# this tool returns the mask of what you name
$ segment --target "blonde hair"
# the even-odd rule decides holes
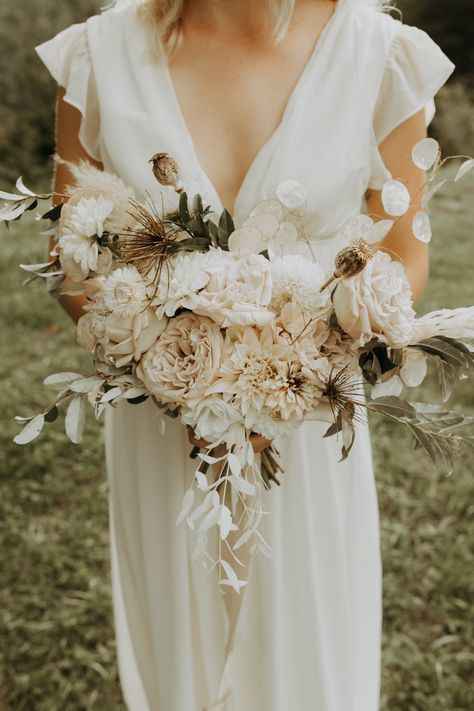
[[[163,42],[167,52],[172,52],[179,43],[181,35],[181,19],[186,0],[112,0],[112,5],[118,5],[135,4],[141,16],[154,24],[157,39]],[[271,23],[272,35],[275,41],[279,41],[284,36],[292,17],[297,0],[265,0],[267,4]],[[387,9],[390,5],[384,0],[357,0],[361,3],[383,9]],[[336,4],[339,0],[330,0]]]

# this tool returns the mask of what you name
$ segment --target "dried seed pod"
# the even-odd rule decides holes
[[[180,171],[177,162],[168,153],[156,153],[149,161],[153,166],[153,173],[156,179],[161,185],[174,187],[178,193],[183,190],[180,178]]]
[[[362,239],[357,239],[350,246],[343,249],[337,254],[335,261],[335,271],[329,280],[321,287],[320,291],[323,291],[337,279],[345,279],[359,274],[366,266],[369,261],[373,259],[373,253],[368,243]]]

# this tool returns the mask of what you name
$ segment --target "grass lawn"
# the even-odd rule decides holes
[[[17,269],[18,262],[43,261],[45,246],[31,222],[13,226],[10,236],[3,229],[0,242],[0,296],[2,308],[0,359],[2,426],[0,432],[0,711],[124,710],[117,679],[108,572],[107,489],[100,429],[91,416],[80,449],[69,443],[59,427],[50,426],[40,439],[25,449],[10,443],[18,428],[12,417],[36,411],[48,396],[41,379],[52,372],[87,367],[88,358],[73,344],[71,323],[39,285],[30,286],[29,299],[21,284],[24,274]],[[466,711],[474,708],[473,665],[473,614],[469,606],[474,558],[473,548],[474,452],[465,452],[452,477],[436,473],[401,428],[377,418],[372,423],[380,509],[384,567],[384,617],[382,711]],[[446,189],[433,206],[434,239],[431,283],[419,311],[474,304],[473,258],[474,206],[472,199],[474,180],[467,180],[454,190]],[[474,385],[461,383],[453,403],[474,413]]]

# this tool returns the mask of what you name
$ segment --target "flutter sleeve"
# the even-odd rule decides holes
[[[64,98],[66,102],[78,109],[82,117],[79,134],[79,139],[86,152],[97,161],[101,161],[99,144],[100,124],[99,104],[88,40],[86,23],[72,25],[44,43],[35,48],[37,53],[59,86],[63,87],[66,92]]]
[[[425,32],[419,28],[399,23],[400,29],[393,39],[389,49],[383,74],[373,113],[373,131],[376,148],[373,164],[371,187],[380,188],[384,181],[390,178],[390,174],[383,164],[377,147],[396,127],[421,110],[425,109],[426,126],[432,121],[435,113],[434,97],[452,73],[455,66],[443,52],[436,42]]]

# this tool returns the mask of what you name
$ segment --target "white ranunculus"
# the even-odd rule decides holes
[[[197,296],[193,309],[195,313],[208,316],[223,327],[253,325],[263,326],[273,321],[274,315],[269,309],[272,287],[269,261],[261,255],[253,254],[237,259],[231,254],[216,248],[209,253],[209,259],[206,269],[209,276],[209,281],[205,288]]]
[[[207,318],[188,312],[184,312],[171,320],[159,339],[147,353],[137,368],[137,374],[147,387],[162,403],[186,405],[190,408],[197,406],[215,380],[220,365],[223,345],[223,338],[219,326]]]
[[[413,333],[415,314],[412,304],[412,292],[403,266],[398,262],[392,261],[388,254],[378,251],[362,272],[355,276],[340,281],[333,297],[334,306],[339,325],[361,346],[375,336],[392,346],[402,346],[409,343]]]
[[[271,262],[272,294],[271,309],[279,313],[286,303],[295,303],[304,312],[313,313],[326,305],[327,295],[320,294],[320,289],[325,280],[325,275],[319,264],[310,261],[299,255],[288,255],[284,257],[275,257]]]
[[[156,308],[156,312],[159,317],[163,315],[170,317],[174,316],[177,310],[181,308],[193,310],[197,302],[196,295],[206,286],[210,277],[206,270],[208,259],[208,254],[199,252],[181,252],[172,261],[163,267],[157,288],[154,286],[150,287],[150,292],[153,296],[152,305]]]
[[[209,396],[197,403],[197,405],[191,409],[183,408],[180,413],[183,424],[191,426],[194,430],[196,437],[204,439],[209,442],[219,442],[231,426],[241,421],[242,417],[237,409],[217,395]]]
[[[107,278],[104,285],[102,296],[105,308],[110,312],[119,317],[131,317],[135,316],[146,308],[147,300],[147,286],[138,270],[133,266],[127,266],[113,271]]]

